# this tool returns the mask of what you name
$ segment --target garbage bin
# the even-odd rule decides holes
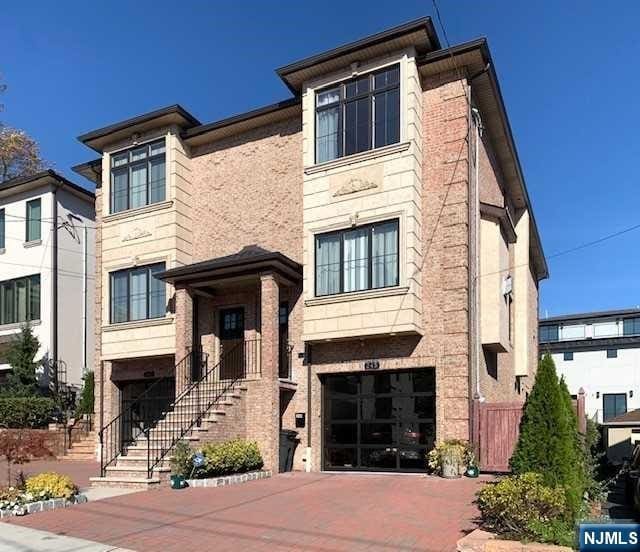
[[[279,472],[285,472],[292,471],[294,453],[298,441],[297,436],[297,432],[293,430],[280,430],[279,457]]]

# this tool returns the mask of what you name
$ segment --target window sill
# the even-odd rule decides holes
[[[36,319],[38,320],[34,320],[26,322],[22,322],[7,324],[0,325],[0,332],[12,330],[19,329],[28,323],[30,327],[37,326],[41,324],[41,319]]]
[[[328,296],[318,297],[311,299],[305,300],[305,306],[310,306],[332,304],[350,301],[371,299],[400,295],[404,295],[408,293],[410,287],[394,287],[392,288],[387,288],[357,292],[351,292]]]
[[[35,240],[24,242],[23,245],[24,248],[29,248],[36,247],[42,244],[42,240],[40,238],[39,240]]]
[[[410,142],[407,141],[378,148],[343,157],[311,166],[305,168],[304,173],[309,175],[360,162],[405,151],[409,148]]]
[[[162,318],[147,319],[129,322],[110,324],[102,326],[102,330],[106,332],[110,331],[114,331],[147,327],[159,326],[169,324],[173,324],[174,320],[174,317],[164,317]]]
[[[174,204],[172,200],[170,200],[148,205],[139,208],[131,209],[112,214],[107,215],[103,217],[102,222],[106,223],[140,215],[165,209],[170,207]]]

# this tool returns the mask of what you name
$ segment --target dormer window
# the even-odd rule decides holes
[[[316,92],[316,106],[315,151],[316,163],[321,163],[345,156],[396,143],[400,141],[400,68],[398,64],[387,68],[351,79]]]
[[[110,213],[116,213],[160,202],[165,200],[165,140],[163,139],[115,153],[111,156],[111,172]]]

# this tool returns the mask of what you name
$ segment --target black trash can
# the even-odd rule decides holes
[[[280,430],[279,457],[279,472],[287,472],[292,471],[294,454],[298,441],[297,432],[293,430]]]

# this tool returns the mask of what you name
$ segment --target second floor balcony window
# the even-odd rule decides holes
[[[399,279],[399,263],[398,220],[392,220],[349,229],[327,233],[316,236],[315,266],[316,296],[320,296],[397,286]]]
[[[559,341],[559,325],[546,325],[544,326],[540,326],[539,331],[539,341],[543,343],[550,342]]]
[[[117,271],[110,274],[110,323],[119,323],[164,317],[166,310],[166,287],[164,282],[156,278],[155,274],[165,271],[165,263],[156,263],[156,264]]]
[[[165,163],[165,139],[160,140],[113,154],[111,158],[111,172],[110,213],[116,213],[145,206],[165,200],[165,182],[166,178]]]
[[[349,80],[316,93],[315,157],[317,164],[341,157],[399,142],[400,138],[400,68],[397,64],[390,67]]]

